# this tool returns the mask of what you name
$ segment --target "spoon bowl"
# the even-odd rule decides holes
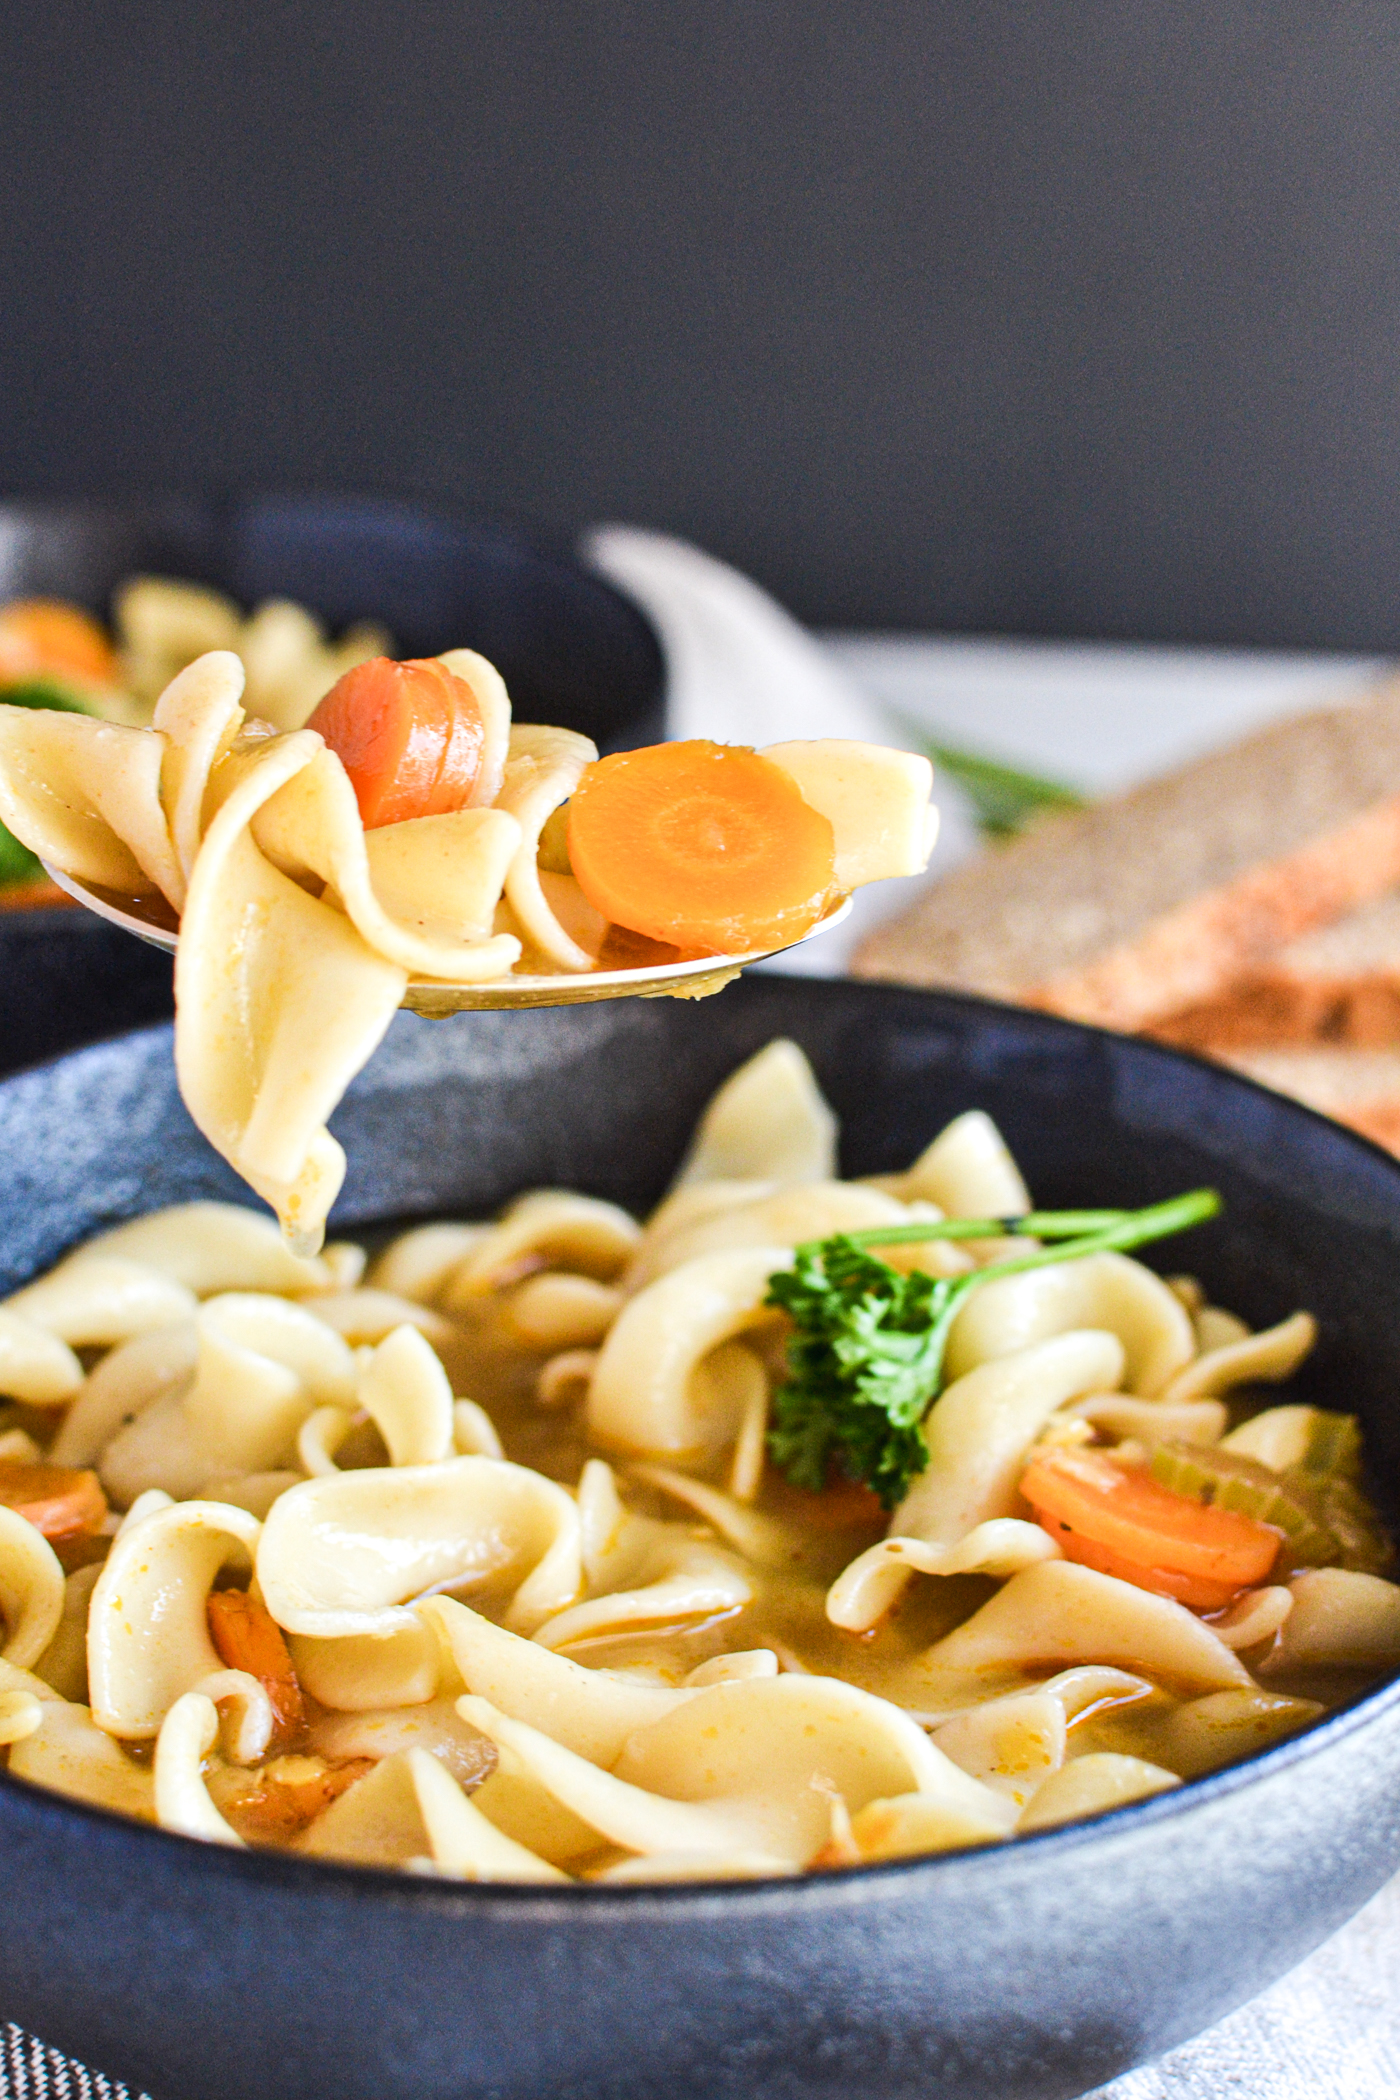
[[[513,973],[485,984],[411,978],[401,1005],[421,1016],[439,1018],[460,1012],[572,1005],[629,997],[703,998],[722,989],[745,968],[800,945],[839,925],[852,909],[849,895],[795,942],[738,955],[684,955],[661,944],[632,937],[640,958],[634,966],[541,974]],[[41,863],[50,879],[80,906],[150,945],[173,955],[178,945],[178,927],[165,900],[125,897],[81,883],[48,862]]]

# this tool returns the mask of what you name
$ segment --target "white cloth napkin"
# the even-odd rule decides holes
[[[1098,2090],[1091,2100],[1395,2100],[1400,2091],[1400,1997],[1396,1983],[1400,1941],[1400,1882],[1397,1878],[1316,1953],[1253,2002],[1149,2068],[1130,2073]]]

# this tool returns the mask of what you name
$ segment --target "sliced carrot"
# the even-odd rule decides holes
[[[1041,1524],[1069,1558],[1202,1611],[1223,1608],[1240,1590],[1266,1581],[1277,1556],[1280,1534],[1273,1528],[1241,1513],[1197,1502],[1164,1487],[1143,1470],[1121,1466],[1097,1453],[1058,1449],[1037,1455],[1023,1476],[1020,1492],[1035,1510]]]
[[[796,939],[820,918],[834,896],[834,837],[830,821],[806,803],[790,774],[752,750],[693,739],[605,757],[587,769],[569,804],[568,842],[571,865],[588,901],[610,921],[656,940],[715,953],[742,953]]]
[[[76,676],[84,682],[111,683],[117,675],[117,658],[108,637],[95,619],[77,606],[53,599],[16,600],[0,607],[0,686],[48,674]]]
[[[362,820],[367,829],[461,809],[468,804],[480,769],[485,733],[481,710],[470,687],[434,659],[395,661],[380,656],[355,666],[334,685],[317,706],[308,723],[341,758],[354,788]]]
[[[271,1749],[285,1752],[303,1737],[306,1719],[302,1690],[283,1633],[264,1605],[244,1590],[232,1589],[210,1593],[207,1612],[211,1641],[226,1667],[246,1672],[259,1680],[268,1694],[275,1719]]]
[[[54,1543],[95,1533],[107,1514],[107,1500],[94,1471],[20,1460],[0,1459],[0,1503],[18,1512]]]

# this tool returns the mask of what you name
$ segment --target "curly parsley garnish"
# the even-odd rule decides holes
[[[805,1243],[795,1250],[793,1268],[773,1275],[766,1302],[788,1312],[794,1327],[788,1354],[789,1379],[776,1392],[769,1446],[773,1460],[794,1484],[820,1491],[834,1460],[850,1478],[869,1484],[886,1508],[895,1508],[928,1461],[921,1423],[941,1388],[946,1341],[953,1321],[971,1291],[999,1277],[1106,1251],[1125,1251],[1202,1223],[1221,1209],[1217,1192],[1205,1188],[1138,1211],[1033,1212],[1018,1218],[958,1219],[877,1227]],[[919,1271],[904,1275],[866,1249],[876,1245],[1024,1235],[1053,1243],[954,1278],[936,1278]]]

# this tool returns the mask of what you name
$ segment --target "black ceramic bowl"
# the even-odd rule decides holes
[[[345,496],[257,496],[219,504],[169,501],[120,506],[89,502],[0,503],[0,603],[17,596],[57,596],[78,601],[105,618],[114,587],[136,572],[212,583],[249,608],[269,596],[291,597],[337,630],[366,617],[385,623],[403,655],[427,655],[459,644],[476,648],[501,668],[519,719],[555,723],[588,734],[606,751],[658,740],[664,733],[664,666],[655,634],[637,608],[563,549],[510,523],[445,517],[406,504]],[[0,987],[26,986],[24,1002],[0,1001],[0,1073],[172,1012],[171,962],[86,913],[61,909],[0,913]]]
[[[1387,1685],[1257,1759],[1143,1804],[994,1848],[768,1884],[538,1890],[456,1885],[214,1848],[111,1818],[0,1776],[0,2014],[167,2100],[676,2100],[676,2096],[1004,2099],[1076,2095],[1196,2032],[1289,1968],[1380,1887],[1400,1854],[1400,1685]],[[661,1192],[706,1095],[735,1064],[778,1032],[802,1043],[843,1120],[846,1171],[900,1167],[956,1112],[981,1104],[998,1119],[1039,1200],[1051,1205],[1139,1204],[1208,1181],[1226,1196],[1224,1217],[1165,1250],[1167,1266],[1199,1270],[1220,1300],[1260,1325],[1306,1304],[1322,1324],[1306,1390],[1361,1414],[1377,1479],[1395,1479],[1400,1444],[1400,1167],[1361,1141],[1238,1078],[1155,1047],[980,1002],[875,987],[755,978],[702,1005],[640,1002],[426,1022],[402,1015],[335,1120],[351,1161],[337,1226],[488,1208],[524,1185],[563,1182],[641,1206]],[[8,1290],[113,1219],[202,1194],[242,1193],[190,1126],[176,1095],[168,1032],[156,1028],[0,1084],[0,1289]]]

